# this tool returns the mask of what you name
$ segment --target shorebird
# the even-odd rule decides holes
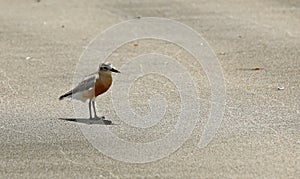
[[[75,87],[74,88],[58,98],[61,100],[65,98],[66,97],[70,97],[73,99],[79,100],[85,103],[88,99],[89,101],[89,111],[90,119],[94,119],[92,117],[92,107],[93,105],[94,117],[95,119],[99,119],[99,118],[96,113],[95,100],[96,97],[106,92],[110,87],[112,83],[112,77],[111,73],[113,72],[117,73],[121,73],[113,67],[112,64],[106,63],[102,63],[99,67],[98,71],[89,75],[86,79],[81,82]],[[104,116],[100,118],[104,119]]]

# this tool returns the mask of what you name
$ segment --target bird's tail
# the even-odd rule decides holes
[[[59,97],[59,100],[63,100],[62,99],[71,95],[72,95],[72,92],[69,92]]]

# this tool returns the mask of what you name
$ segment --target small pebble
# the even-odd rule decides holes
[[[31,57],[27,57],[24,59],[29,60],[31,59]]]
[[[282,87],[279,87],[276,89],[280,90],[284,90],[286,88]]]

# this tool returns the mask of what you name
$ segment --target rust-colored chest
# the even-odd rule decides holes
[[[99,77],[96,81],[94,91],[95,89],[94,93],[95,91],[95,97],[104,93],[109,89],[112,83],[112,77],[110,73],[99,73]]]

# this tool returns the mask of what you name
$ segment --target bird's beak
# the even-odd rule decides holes
[[[110,71],[117,73],[119,73],[121,72],[115,69],[113,67]]]

